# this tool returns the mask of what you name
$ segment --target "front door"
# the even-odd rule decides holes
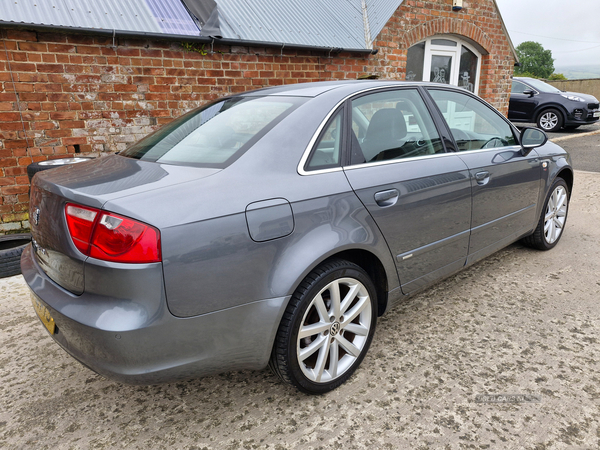
[[[445,152],[431,117],[417,89],[396,89],[364,95],[352,101],[351,162],[344,169],[350,184],[382,232],[394,256],[403,292],[408,293],[425,286],[434,280],[460,269],[466,262],[471,214],[471,187],[467,165],[455,154]]]
[[[534,227],[541,179],[541,162],[535,150],[524,157],[512,128],[502,116],[495,110],[476,98],[465,93],[440,89],[428,89],[447,122],[459,149],[458,155],[468,167],[472,186],[472,207],[471,236],[469,246],[469,263],[486,256],[520,237]]]

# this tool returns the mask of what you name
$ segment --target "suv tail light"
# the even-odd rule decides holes
[[[160,234],[159,230],[151,226],[126,217],[92,208],[69,203],[65,209],[66,220],[71,238],[77,249],[87,256],[102,260],[126,263],[149,263],[162,261],[160,246]]]

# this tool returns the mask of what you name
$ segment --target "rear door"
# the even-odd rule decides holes
[[[533,228],[536,219],[536,211],[539,194],[541,174],[541,161],[535,150],[522,157],[521,149],[512,127],[497,111],[476,97],[461,91],[429,88],[428,90],[446,120],[458,146],[457,154],[468,166],[472,189],[472,212],[471,235],[469,247],[469,263],[486,256],[512,242]]]
[[[457,154],[446,153],[431,116],[418,90],[407,88],[369,92],[353,99],[349,104],[351,109],[348,120],[351,127],[349,135],[350,159],[343,168],[350,184],[381,230],[394,256],[403,292],[409,293],[462,267],[466,262],[471,214],[471,186],[467,166]]]

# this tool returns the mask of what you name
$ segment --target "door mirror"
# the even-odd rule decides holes
[[[520,140],[521,145],[522,149],[521,153],[525,156],[533,149],[539,147],[543,145],[547,142],[548,138],[546,134],[541,130],[536,128],[530,127],[526,127],[521,131]]]
[[[529,97],[533,97],[535,93],[536,92],[531,89],[526,89],[528,90],[524,90],[522,93],[529,96]]]

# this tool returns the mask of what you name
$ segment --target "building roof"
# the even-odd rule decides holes
[[[4,21],[28,24],[49,25],[71,28],[83,28],[142,32],[183,35],[200,35],[200,31],[184,6],[180,1],[164,0],[0,0],[0,20]]]
[[[216,4],[220,33],[208,35],[224,39],[319,47],[363,50],[372,49],[373,41],[404,0],[181,0],[0,0],[0,21],[27,24],[83,29],[113,30],[117,32],[134,32],[166,35],[208,36],[202,33],[204,21],[189,11],[195,11],[194,3],[202,9]]]

